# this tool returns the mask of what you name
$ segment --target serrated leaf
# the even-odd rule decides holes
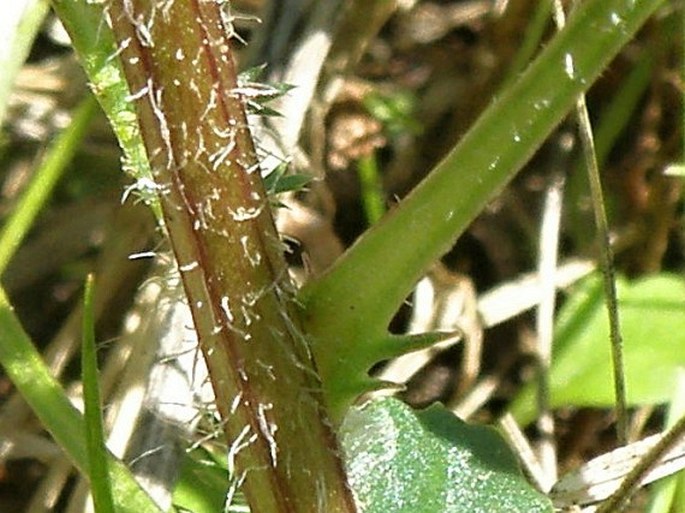
[[[668,402],[679,367],[685,366],[685,281],[681,276],[665,273],[630,282],[622,278],[617,279],[619,299],[619,313],[624,345],[624,357],[626,369],[628,403],[632,406]],[[602,295],[601,278],[596,275],[584,283],[569,299],[560,312],[555,335],[555,347],[550,380],[552,405],[556,407],[564,405],[610,407],[614,405],[614,397],[607,316]],[[527,387],[512,405],[512,413],[524,424],[530,421],[534,413],[532,387]]]
[[[528,484],[520,473],[514,457],[499,434],[492,428],[467,424],[438,404],[417,412],[393,397],[371,402],[360,408],[354,408],[348,412],[341,429],[343,446],[346,454],[348,475],[353,490],[364,513],[499,513],[531,513],[552,511],[551,503]]]
[[[310,176],[299,174],[294,174],[281,177],[274,185],[272,192],[275,194],[291,191],[298,191],[303,189],[312,181],[312,177]]]
[[[286,174],[288,166],[287,164],[281,164],[265,177],[264,178],[265,187],[269,194],[273,195],[291,191],[298,191],[304,189],[312,180],[311,176],[300,174]]]
[[[258,80],[263,74],[268,64],[263,64],[257,65],[246,69],[238,74],[238,79],[239,83],[245,83],[254,82]]]
[[[257,115],[264,117],[282,117],[282,114],[276,110],[254,101],[246,101],[246,105],[249,114]]]

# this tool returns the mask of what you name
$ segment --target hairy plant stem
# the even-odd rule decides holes
[[[287,271],[247,125],[230,46],[231,28],[218,3],[194,0],[159,3],[151,0],[112,1],[109,12],[125,74],[137,107],[139,123],[160,198],[165,224],[175,253],[203,352],[206,358],[229,445],[229,466],[236,486],[240,485],[253,512],[354,512],[355,507],[344,476],[336,442],[326,418],[318,377],[292,303]]]

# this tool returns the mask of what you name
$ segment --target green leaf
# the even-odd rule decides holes
[[[364,98],[363,103],[370,114],[383,123],[388,132],[393,135],[408,131],[414,134],[418,134],[423,130],[414,113],[416,100],[412,93],[403,89],[390,94],[383,94],[373,91]]]
[[[173,494],[173,502],[175,507],[182,510],[192,511],[194,513],[214,513],[222,511],[226,497],[226,490],[229,479],[227,468],[221,465],[204,449],[198,448],[185,456],[181,470],[181,475]]]
[[[3,72],[0,76],[0,125],[4,124],[10,97],[16,77],[29,54],[30,50],[35,38],[38,33],[49,10],[49,3],[39,0],[27,0],[23,2],[14,2],[15,7],[20,5],[19,9],[9,6],[3,14],[3,48],[0,52],[0,66]]]
[[[617,279],[620,319],[624,345],[624,356],[626,368],[628,401],[630,405],[654,404],[668,402],[675,384],[678,368],[685,365],[685,281],[681,276],[670,274],[659,274],[631,282],[624,279]],[[556,407],[564,405],[610,407],[614,404],[608,321],[601,290],[601,277],[595,275],[586,281],[569,299],[560,312],[556,328],[555,347],[550,378],[552,405]],[[532,387],[527,387],[513,403],[511,411],[521,423],[526,424],[534,417],[534,396]]]
[[[264,178],[265,187],[270,195],[275,195],[291,191],[299,191],[307,187],[312,180],[312,176],[300,174],[287,174],[288,164],[283,164],[278,166]]]
[[[261,116],[270,117],[279,117],[282,115],[277,111],[267,106],[268,103],[282,97],[294,88],[294,86],[286,83],[259,81],[261,76],[267,65],[262,65],[247,69],[239,74],[237,79],[238,85],[237,91],[243,96],[248,113]]]
[[[499,434],[492,428],[467,424],[439,405],[434,405],[422,411],[415,412],[405,404],[392,397],[367,403],[364,407],[350,409],[341,428],[343,445],[347,456],[348,475],[351,485],[364,513],[459,513],[463,512],[516,513],[552,512],[551,503],[528,484],[520,473],[514,457]]]
[[[83,332],[82,337],[82,371],[84,404],[85,436],[88,460],[89,476],[95,511],[99,513],[114,513],[115,509],[104,434],[101,413],[102,409],[98,379],[97,354],[95,339],[95,324],[93,312],[94,281],[93,276],[89,275],[86,282],[84,297]]]
[[[97,104],[94,98],[88,95],[79,105],[74,112],[73,118],[69,126],[55,138],[35,172],[31,181],[5,224],[0,231],[0,276],[3,272],[26,236],[39,212],[45,205],[59,180],[62,176],[82,141],[94,116],[97,112]]]
[[[238,76],[238,80],[241,84],[258,81],[262,77],[267,66],[266,64],[262,64],[250,67],[240,72]]]
[[[53,377],[18,320],[1,285],[0,288],[0,364],[17,389],[35,413],[42,424],[83,475],[89,475],[89,466],[86,443],[81,433],[85,432],[85,425],[83,417],[73,405],[60,385]],[[108,462],[115,506],[120,513],[160,513],[159,509],[148,495],[142,490],[129,471],[121,462],[108,453]]]

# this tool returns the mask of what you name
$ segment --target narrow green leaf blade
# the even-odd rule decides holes
[[[52,375],[21,326],[10,305],[4,290],[0,286],[0,363],[8,376],[45,427],[51,434],[81,472],[88,476],[88,462],[86,444],[80,433],[84,433],[85,428],[82,416],[69,400],[62,388]],[[109,459],[114,499],[118,511],[130,513],[158,513],[160,510],[138,484],[124,465],[111,455]]]
[[[97,111],[97,103],[93,97],[88,95],[80,104],[76,110],[70,124],[55,140],[51,145],[31,181],[13,212],[0,232],[0,276],[4,272],[9,262],[21,244],[32,225],[40,210],[44,206],[82,141],[90,123]]]
[[[41,0],[27,0],[22,2],[7,2],[3,14],[3,44],[0,50],[0,68],[4,71],[0,76],[0,126],[4,123],[10,96],[17,75],[29,54],[31,47],[49,9],[48,3]]]
[[[348,474],[352,487],[364,513],[463,513],[521,513],[552,512],[551,503],[528,484],[520,473],[513,455],[497,432],[490,427],[470,425],[462,421],[438,404],[417,412],[396,399],[386,398],[349,411],[342,425],[343,445],[347,455]]]
[[[98,378],[98,371],[93,308],[94,281],[93,276],[89,275],[86,282],[84,297],[83,332],[82,337],[82,373],[84,404],[85,430],[91,488],[96,513],[111,513],[115,512],[111,483],[106,455],[107,451],[105,443],[101,413],[101,402]]]

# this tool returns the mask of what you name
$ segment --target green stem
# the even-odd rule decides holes
[[[607,308],[610,327],[610,337],[617,419],[617,437],[621,445],[627,444],[627,413],[625,367],[623,355],[623,344],[620,329],[617,294],[615,281],[614,260],[609,236],[608,223],[604,206],[605,205],[593,132],[584,94],[581,94],[576,103],[576,112],[584,162],[588,176],[596,227],[601,249],[601,266],[604,282],[605,301]],[[560,0],[555,0],[555,21],[558,29],[562,29],[565,24],[565,14]]]
[[[606,304],[610,328],[610,337],[617,419],[617,437],[621,446],[627,443],[628,418],[627,411],[625,367],[623,352],[623,341],[621,336],[617,294],[615,281],[614,258],[604,203],[604,199],[590,121],[584,96],[577,101],[577,112],[584,159],[588,175],[596,227],[601,249],[601,266],[603,278]]]
[[[378,350],[368,349],[369,345],[381,347],[387,339],[386,328],[396,310],[425,270],[447,251],[472,220],[530,158],[547,136],[574,105],[579,95],[586,90],[618,52],[663,0],[588,0],[578,9],[564,30],[559,33],[512,87],[503,92],[484,113],[462,140],[406,199],[360,238],[328,273],[309,283],[299,295],[306,312],[306,328],[314,336],[314,352],[334,415],[340,415],[353,398],[349,380],[361,385],[368,380],[367,371],[380,354]],[[388,357],[392,348],[385,347]]]
[[[378,169],[376,156],[373,153],[369,155],[361,157],[357,162],[357,168],[361,191],[362,202],[368,224],[372,225],[379,221],[385,212],[385,204],[382,181]]]
[[[516,53],[508,70],[502,85],[502,89],[506,89],[510,84],[514,82],[519,75],[525,68],[539,49],[549,23],[550,15],[552,8],[552,1],[546,0],[537,4],[535,11],[531,20],[528,22],[522,43]]]

